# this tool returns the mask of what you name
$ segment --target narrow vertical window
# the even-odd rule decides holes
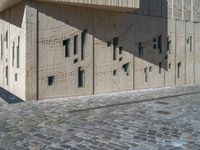
[[[70,57],[70,39],[65,40],[63,42],[63,46],[65,46],[65,57]]]
[[[129,76],[129,63],[127,63],[123,65],[123,69],[126,74],[126,76]]]
[[[13,42],[12,53],[12,65],[14,68],[14,64],[15,54],[15,42]]]
[[[3,58],[3,37],[1,33],[1,61]]]
[[[180,72],[181,66],[181,62],[179,62],[178,65],[177,73],[177,77],[180,78]]]
[[[85,70],[83,70],[80,66],[78,69],[78,86],[79,88],[84,87],[85,81]]]
[[[18,40],[17,53],[16,55],[17,59],[17,68],[21,67],[20,66],[20,36],[18,36]]]
[[[157,39],[155,37],[153,40],[153,49],[156,49],[157,47]]]
[[[163,73],[162,72],[162,63],[159,63],[159,74]]]
[[[192,52],[193,46],[192,47],[193,41],[192,40],[192,36],[190,36],[190,52]]]
[[[162,36],[161,34],[158,38],[158,46],[159,52],[161,55],[162,51]]]
[[[15,79],[16,83],[18,80],[18,76],[19,75],[15,74]]]
[[[170,51],[171,47],[171,40],[169,39],[169,35],[167,38],[167,51]]]
[[[8,31],[6,31],[6,48],[8,48]]]
[[[118,37],[117,37],[113,39],[113,60],[116,60],[117,58],[117,53],[118,41]]]
[[[148,67],[144,68],[145,82],[148,82],[148,68],[146,68]]]
[[[140,41],[138,46],[139,52],[139,57],[143,57],[143,52],[144,54],[143,50],[143,47],[141,42]]]
[[[87,29],[86,29],[82,32],[81,39],[81,60],[84,60],[85,56],[85,51],[87,36]]]
[[[5,77],[6,75],[6,83],[8,86],[8,66],[6,66]]]
[[[78,45],[77,44],[78,36],[76,36],[78,35],[74,36],[74,55],[78,54],[77,53],[77,51],[78,47],[77,49]]]

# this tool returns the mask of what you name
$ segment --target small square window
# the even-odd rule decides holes
[[[48,79],[48,86],[52,86],[54,84],[55,80],[55,76],[49,76]]]
[[[116,76],[117,74],[117,70],[113,70],[113,76]]]

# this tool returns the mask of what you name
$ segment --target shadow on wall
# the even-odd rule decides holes
[[[53,35],[59,30],[63,31],[61,40],[63,40],[67,37],[68,38],[73,38],[77,33],[76,29],[84,31],[86,28],[90,35],[93,35],[96,40],[95,45],[102,45],[102,43],[109,45],[108,50],[111,46],[120,48],[143,60],[161,67],[167,70],[167,63],[168,53],[170,42],[167,35],[168,31],[168,25],[167,21],[168,11],[168,4],[167,0],[140,0],[140,9],[130,12],[125,13],[123,12],[117,12],[101,10],[87,8],[87,9],[79,7],[69,6],[52,3],[45,3],[41,2],[36,6],[38,10],[41,15],[45,15],[56,20],[60,23],[55,25],[53,21],[51,26],[47,19],[46,28],[43,23],[43,28],[40,28],[40,31],[44,32],[48,32],[49,35]],[[51,43],[51,47],[56,45],[58,43],[63,44],[63,41],[59,41],[57,36],[55,36],[55,39],[48,37],[48,39],[40,39],[39,43],[40,42],[45,43]],[[67,31],[66,25],[70,26],[75,28],[74,31]],[[101,48],[106,48],[104,44]],[[113,41],[117,38],[118,42]]]
[[[9,104],[11,104],[23,102],[23,100],[13,94],[6,90],[0,87],[0,98],[1,98]]]

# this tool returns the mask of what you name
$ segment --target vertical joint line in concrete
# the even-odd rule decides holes
[[[39,100],[39,44],[38,46],[39,38],[39,19],[38,10],[36,10],[36,44],[37,42],[36,49],[36,64],[37,62],[36,67],[36,100]]]

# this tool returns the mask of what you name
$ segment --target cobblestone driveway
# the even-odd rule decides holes
[[[195,86],[191,87],[168,88],[160,89],[153,89],[142,91],[134,91],[108,94],[102,95],[71,98],[51,100],[46,100],[37,102],[33,101],[19,104],[9,105],[0,99],[0,150],[7,149],[20,150],[27,149],[38,150],[42,149],[53,150],[55,149],[60,150],[66,149],[77,150],[107,150],[111,149],[118,150],[180,150],[200,150],[200,86]]]

